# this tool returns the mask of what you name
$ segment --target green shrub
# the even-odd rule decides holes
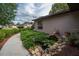
[[[55,43],[53,42],[57,42],[56,41],[52,39],[53,40],[50,40],[48,34],[41,32],[36,31],[29,29],[25,30],[27,31],[22,31],[21,34],[21,39],[23,44],[25,48],[30,48],[35,46],[36,45],[49,45]]]
[[[5,38],[9,37],[14,34],[19,32],[19,30],[17,29],[1,29],[0,32],[0,41],[4,40]]]
[[[5,33],[0,31],[0,41],[3,41],[6,35]]]

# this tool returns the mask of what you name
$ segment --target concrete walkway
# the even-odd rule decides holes
[[[28,51],[24,48],[20,39],[20,34],[15,34],[17,35],[12,36],[5,44],[1,50],[0,52],[0,56],[29,56],[30,55]]]

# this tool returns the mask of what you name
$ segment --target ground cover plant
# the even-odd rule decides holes
[[[21,31],[21,39],[24,46],[24,47],[28,49],[31,48],[36,47],[34,46],[39,45],[44,49],[48,47],[48,45],[50,45],[54,44],[57,40],[54,40],[53,36],[52,38],[49,38],[48,34],[41,32],[36,31],[29,29],[28,29],[24,31]]]
[[[15,34],[19,32],[19,29],[0,29],[0,41],[2,41],[6,38],[12,36],[14,34]]]

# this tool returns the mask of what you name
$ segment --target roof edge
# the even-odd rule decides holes
[[[36,19],[31,20],[33,21],[37,21],[41,19],[44,19],[51,16],[55,16],[63,14],[71,13],[72,12],[79,11],[79,10],[72,10],[70,11],[69,9],[68,11],[60,12],[53,14],[48,15],[40,17]]]

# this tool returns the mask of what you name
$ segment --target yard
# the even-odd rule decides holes
[[[15,3],[9,4],[9,3],[7,4],[3,3],[1,4],[0,5],[0,11],[1,9],[0,18],[0,56],[6,55],[10,56],[9,55],[15,56],[13,55],[19,55],[24,56],[28,55],[32,54],[32,56],[55,56],[59,55],[58,56],[62,55],[66,56],[79,55],[79,23],[77,22],[79,22],[78,18],[79,20],[78,14],[79,16],[79,8],[74,8],[79,5],[79,4],[72,4],[68,3],[62,4],[58,3],[58,4],[55,3],[50,6],[51,8],[47,7],[49,6],[49,4],[45,4],[45,8],[40,9],[39,6],[40,8],[43,4],[42,5],[40,4],[33,4],[33,6],[28,8],[30,9],[31,7],[31,12],[36,14],[32,15],[25,6],[30,6],[28,5],[32,6],[29,4],[19,4]],[[46,6],[48,10],[48,8],[50,9],[47,14],[49,15],[43,15],[42,12],[46,14],[47,10],[45,10],[46,8]],[[33,23],[32,21],[33,19]],[[18,12],[19,11],[21,12]],[[56,31],[57,30],[59,31]],[[30,54],[29,53],[30,51]]]
[[[21,39],[24,47],[27,49],[33,54],[31,50],[31,49],[34,50],[36,49],[36,47],[40,46],[41,49],[39,50],[43,49],[41,50],[45,50],[49,48],[49,46],[53,45],[56,41],[57,43],[57,38],[55,37],[49,37],[49,35],[45,33],[32,30],[24,30],[26,31],[21,31]]]
[[[36,46],[41,46],[44,50],[48,48],[49,46],[54,44],[57,40],[56,38],[49,38],[48,34],[46,33],[35,31],[29,28],[25,29],[23,28],[19,28],[17,29],[0,29],[0,48],[2,48],[6,42],[9,42],[7,40],[12,36],[15,34],[20,33],[21,34],[21,40],[24,47],[29,50],[30,49],[35,49]],[[20,38],[19,36],[18,39],[19,38]],[[14,39],[16,39],[15,37]],[[2,34],[2,35],[1,36],[1,34]],[[12,40],[13,40],[13,39],[12,38]],[[17,45],[17,44],[16,43],[16,45]],[[30,50],[30,52],[31,52],[31,51]],[[20,40],[20,39],[19,39],[19,40]]]
[[[41,44],[45,45],[49,45],[54,43],[56,41],[52,39],[49,39],[48,35],[45,33],[39,32],[32,30],[24,30],[26,31],[22,31],[21,34],[21,39],[23,43],[24,47],[29,48],[31,48],[37,45],[41,45]]]
[[[0,29],[0,43],[6,40],[7,37],[8,39],[7,40],[12,36],[17,33],[21,33],[20,34],[17,39],[21,40],[19,39],[21,39],[22,43],[26,50],[27,50],[33,55],[39,56],[40,55],[44,55],[44,56],[49,54],[52,55],[56,55],[56,54],[60,55],[62,53],[60,52],[64,50],[61,49],[67,46],[67,45],[72,46],[74,46],[68,49],[74,48],[73,49],[73,51],[75,47],[79,48],[79,44],[78,46],[79,42],[78,37],[79,39],[78,35],[79,35],[78,33],[71,33],[71,36],[65,37],[63,42],[59,42],[59,40],[56,36],[52,35],[54,36],[49,36],[49,34],[42,32],[36,31],[29,28],[25,29],[23,28],[19,28],[21,29]],[[63,34],[66,36],[67,34],[68,33]],[[64,53],[67,53],[65,51],[67,50],[65,50]],[[15,37],[14,39],[16,39]],[[13,40],[12,38],[11,40]],[[63,53],[62,55],[64,55]],[[17,43],[16,44],[17,46]]]
[[[69,54],[74,55],[78,54],[76,55],[78,55],[79,50],[77,49],[79,49],[79,45],[77,44],[79,44],[79,40],[77,39],[79,39],[78,35],[79,35],[78,33],[71,33],[71,35],[70,35],[67,33],[66,33],[63,35],[67,37],[63,38],[65,40],[61,41],[63,40],[59,41],[59,38],[57,38],[54,36],[50,36],[46,33],[41,32],[32,30],[27,30],[29,29],[22,31],[21,32],[21,39],[24,47],[30,51],[32,55],[40,56],[41,55],[45,55],[43,56],[48,55],[71,55]],[[68,49],[72,50],[71,51],[70,52],[70,54],[65,51]],[[65,49],[65,50],[62,49],[66,48]],[[74,49],[74,52],[71,52],[73,51]]]
[[[27,30],[25,29],[19,28],[21,29],[17,28],[19,29],[14,28],[10,28],[8,29],[0,29],[0,42],[1,42],[5,39],[15,34],[20,32],[21,31]]]

